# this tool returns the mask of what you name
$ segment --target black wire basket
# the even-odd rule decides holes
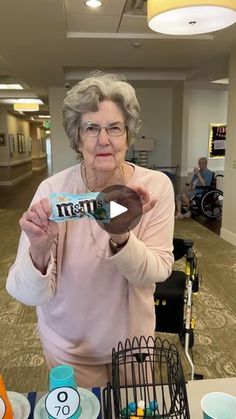
[[[165,340],[141,337],[142,338],[134,338],[132,342],[130,340],[126,340],[125,344],[119,343],[117,350],[113,349],[112,356],[112,380],[103,391],[103,407],[104,419],[133,419],[140,418],[145,419],[163,418],[190,419],[186,389],[182,367],[179,355],[176,347]]]

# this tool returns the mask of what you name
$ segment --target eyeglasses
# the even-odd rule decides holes
[[[80,125],[80,129],[83,135],[87,137],[98,137],[102,129],[104,128],[108,135],[112,137],[118,137],[124,135],[124,134],[126,130],[126,126],[123,122],[118,122],[112,123],[106,126],[101,126],[97,124],[88,122]]]

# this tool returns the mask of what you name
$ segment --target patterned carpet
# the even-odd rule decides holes
[[[197,252],[197,256],[199,272],[202,276],[202,283],[199,292],[193,296],[193,302],[194,318],[196,322],[194,333],[194,339],[193,354],[195,366],[195,372],[203,375],[205,379],[210,378],[216,378],[236,376],[236,309],[235,301],[236,291],[236,247],[230,244],[192,219],[176,222],[175,231],[175,236],[178,237],[192,239],[194,242],[194,247]],[[184,353],[175,335],[174,342],[180,351],[186,378],[190,369],[186,361]],[[184,269],[185,263],[183,259],[175,264],[176,269]],[[173,339],[171,335],[165,335],[171,340]]]
[[[195,337],[193,352],[196,372],[204,375],[204,378],[212,378],[236,376],[236,318],[235,307],[236,285],[236,248],[223,240],[218,236],[193,220],[187,219],[176,223],[175,236],[177,237],[193,239],[198,256],[198,266],[203,278],[201,289],[194,297],[194,316],[196,320]],[[26,392],[31,390],[42,391],[47,389],[47,372],[37,334],[35,311],[34,308],[24,306],[10,297],[5,290],[5,283],[8,270],[14,259],[19,236],[19,230],[18,223],[22,210],[8,209],[0,210],[1,249],[0,272],[0,304],[1,308],[0,321],[0,338],[1,344],[0,369],[8,389],[21,392]],[[170,340],[174,342],[180,351],[186,377],[188,380],[190,369],[177,335],[167,335]],[[177,269],[184,268],[185,261],[176,262]],[[164,338],[166,334],[159,334]]]
[[[47,370],[42,353],[40,342],[37,335],[36,320],[35,309],[21,304],[9,296],[5,290],[5,284],[8,271],[14,260],[19,238],[20,231],[18,222],[23,210],[7,210],[0,210],[0,218],[1,242],[0,247],[2,256],[0,262],[0,304],[1,308],[0,321],[0,340],[1,344],[0,365],[0,370],[6,384],[8,390],[20,392],[26,392],[32,390],[47,390]]]

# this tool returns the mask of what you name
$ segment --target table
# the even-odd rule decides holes
[[[211,379],[201,380],[197,380],[189,381],[186,385],[191,419],[202,419],[201,399],[206,393],[211,392],[218,391],[228,393],[236,397],[236,377],[231,378]],[[31,392],[26,395],[31,405],[31,413],[28,419],[33,419],[33,413],[36,402],[46,393]],[[98,397],[101,405],[101,412],[97,419],[103,419],[102,398],[102,389],[94,387],[96,388],[89,389]]]
[[[236,377],[231,378],[211,379],[201,380],[197,380],[189,381],[186,386],[187,390],[188,399],[191,419],[202,419],[201,399],[206,393],[211,392],[224,392],[232,395],[236,397]]]

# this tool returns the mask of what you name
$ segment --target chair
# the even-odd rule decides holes
[[[224,177],[220,174],[216,176],[214,172],[210,186],[197,186],[195,195],[191,199],[189,209],[193,218],[202,214],[210,219],[216,219],[222,216],[223,196],[223,192],[217,188],[217,177]],[[183,211],[184,213],[184,206]]]
[[[191,377],[194,378],[194,365],[192,359],[189,354],[189,349],[191,349],[194,343],[194,321],[192,317],[192,298],[193,292],[198,292],[199,288],[199,282],[200,278],[197,269],[197,261],[196,254],[193,248],[193,240],[188,240],[173,238],[173,245],[174,249],[173,252],[175,260],[179,260],[184,256],[186,256],[185,272],[174,270],[168,278],[164,282],[156,284],[156,288],[154,296],[156,319],[156,332],[174,333],[178,333],[180,341],[185,350],[187,358],[191,367]]]

